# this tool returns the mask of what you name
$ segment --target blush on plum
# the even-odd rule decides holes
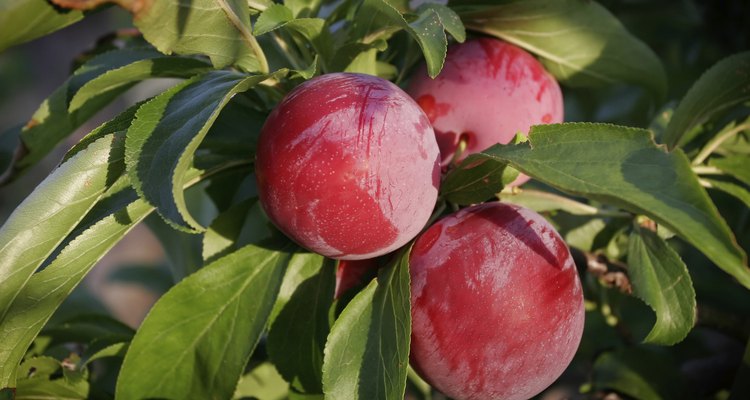
[[[336,259],[367,259],[390,252],[402,246],[417,235],[427,222],[437,198],[439,182],[439,151],[431,125],[421,109],[406,93],[389,81],[368,75],[345,73],[335,73],[314,78],[295,88],[270,114],[261,131],[256,158],[256,172],[261,204],[269,217],[281,231],[309,250]]]

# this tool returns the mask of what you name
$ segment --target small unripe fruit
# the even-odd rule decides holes
[[[340,259],[367,259],[390,252],[402,246],[417,235],[427,222],[437,198],[439,182],[439,152],[433,131],[425,114],[407,94],[390,82],[373,76],[345,73],[335,73],[314,78],[302,84],[289,93],[270,114],[262,129],[258,144],[256,170],[261,204],[269,217],[281,231],[306,248],[328,257]]]
[[[535,58],[525,51],[509,43],[494,38],[480,38],[467,41],[450,47],[442,70],[435,79],[430,79],[424,66],[414,76],[407,91],[420,104],[433,124],[444,164],[448,163],[453,158],[460,140],[465,140],[466,147],[460,158],[483,150],[497,143],[508,144],[518,132],[527,133],[532,125],[563,122],[563,101],[560,86]],[[524,176],[514,184],[522,183],[529,178]]]
[[[440,220],[419,236],[412,249],[410,259],[412,322],[411,363],[425,380],[449,396],[458,400],[527,399],[539,393],[556,380],[570,363],[581,340],[584,321],[584,309],[581,285],[568,247],[549,223],[536,213],[522,207],[495,202],[469,207]]]

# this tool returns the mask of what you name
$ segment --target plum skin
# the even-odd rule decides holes
[[[559,377],[573,358],[581,339],[584,322],[584,305],[580,280],[568,248],[553,227],[537,213],[519,206],[495,202],[468,207],[438,221],[417,238],[410,255],[412,334],[410,359],[413,367],[426,381],[447,395],[459,400],[527,399],[541,392]]]
[[[264,124],[259,139],[256,158],[256,174],[261,204],[271,220],[282,232],[307,249],[331,258],[352,260],[372,258],[395,250],[414,238],[426,224],[437,198],[440,177],[439,151],[431,125],[422,110],[405,92],[389,81],[369,75],[346,73],[333,73],[314,78],[296,87],[273,110]]]
[[[461,157],[484,150],[497,143],[508,144],[518,131],[527,133],[532,125],[563,122],[563,100],[561,90],[557,82],[532,55],[513,45],[498,39],[484,37],[470,40],[450,47],[442,71],[435,79],[430,79],[423,65],[413,76],[407,91],[420,105],[428,116],[436,133],[443,164],[447,165],[451,161],[462,136],[466,141],[466,148]],[[525,176],[514,183],[518,185],[529,179]]]

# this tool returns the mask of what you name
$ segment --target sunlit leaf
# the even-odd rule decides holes
[[[335,279],[335,270],[333,261],[324,262],[321,257],[314,275],[299,284],[274,321],[269,332],[267,346],[270,359],[284,378],[306,393],[322,393],[322,377],[323,355],[326,339],[330,330],[329,312],[333,302]]]
[[[495,145],[482,153],[500,162],[506,162],[523,173],[565,192],[620,207],[634,213],[647,215],[689,242],[746,287],[750,288],[750,273],[745,252],[738,246],[733,234],[692,171],[688,160],[680,150],[669,152],[655,144],[648,131],[605,124],[570,123],[536,126],[532,128],[528,143],[508,146]]]
[[[118,379],[116,395],[118,399],[168,398],[227,398],[231,396],[247,362],[263,331],[280,287],[289,257],[287,253],[251,246],[247,246],[210,264],[178,283],[156,303],[136,334],[127,353]]]
[[[692,132],[694,128],[734,106],[750,99],[750,56],[750,52],[743,52],[726,58],[720,61],[703,74],[694,84],[679,104],[672,117],[663,138],[664,142],[671,148],[684,144],[693,138]]]
[[[348,400],[365,399],[401,399],[404,395],[406,381],[411,330],[410,297],[408,263],[408,256],[402,255],[399,260],[388,267],[381,269],[377,280],[373,281],[349,303],[334,324],[326,344],[323,368],[323,388],[327,399],[344,399]]]
[[[0,52],[11,46],[43,36],[65,27],[83,18],[83,13],[77,11],[61,12],[45,1],[39,0],[3,0],[0,4]]]

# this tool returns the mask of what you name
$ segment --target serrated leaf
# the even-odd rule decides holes
[[[99,259],[115,244],[139,221],[153,209],[141,200],[135,200],[126,207],[118,209],[74,238],[46,269],[34,275],[15,300],[0,326],[0,334],[4,338],[0,345],[0,386],[15,386],[15,368],[34,339],[55,310],[72,291]],[[131,191],[129,198],[135,199],[135,193]]]
[[[655,233],[649,230],[636,227],[630,235],[628,253],[628,274],[631,280],[634,295],[650,306],[656,312],[656,323],[643,342],[665,345],[672,345],[683,340],[695,324],[696,307],[695,291],[687,268],[676,251]]]
[[[667,87],[666,73],[657,55],[642,42],[628,32],[614,15],[597,2],[582,0],[505,0],[490,4],[475,6],[454,6],[467,28],[495,36],[521,47],[539,56],[545,66],[557,79],[570,86],[598,86],[624,82],[643,86],[650,90],[660,102],[665,95]]]
[[[398,261],[380,271],[378,279],[373,281],[349,303],[334,324],[326,344],[323,368],[323,387],[326,399],[343,399],[347,400],[366,399],[400,399],[404,396],[409,358],[411,328],[409,274],[408,269],[408,251],[404,251]]]
[[[738,199],[744,203],[750,209],[750,191],[743,187],[739,185],[733,183],[703,178],[703,181],[709,184],[708,188],[722,191]]]
[[[273,4],[264,10],[260,15],[256,21],[253,30],[254,35],[259,36],[274,30],[282,26],[288,22],[294,19],[293,11],[284,5],[280,4]]]
[[[437,11],[430,9],[426,9],[418,15],[414,21],[408,22],[399,10],[385,0],[364,0],[359,13],[362,17],[357,22],[357,28],[360,36],[364,36],[369,32],[379,29],[387,33],[383,26],[406,30],[419,45],[423,52],[426,61],[428,74],[432,77],[436,76],[442,68],[447,50],[447,41],[443,24]]]
[[[525,174],[565,192],[620,207],[634,213],[646,215],[668,228],[700,250],[722,269],[734,277],[744,286],[750,288],[750,270],[747,265],[747,256],[737,244],[732,233],[692,171],[688,160],[680,149],[669,153],[656,145],[649,131],[604,124],[569,123],[565,124],[539,125],[532,128],[528,143],[509,146],[495,145],[482,153],[500,162],[506,162]]]
[[[750,99],[750,56],[750,52],[743,52],[726,58],[720,61],[703,74],[693,85],[679,104],[672,117],[664,135],[664,142],[670,149],[686,143],[694,137],[690,134],[694,128],[734,106]]]
[[[83,170],[95,168],[104,169],[108,179],[113,181],[100,198],[46,261],[44,270],[34,274],[10,306],[4,319],[0,320],[0,368],[0,387],[15,387],[17,366],[33,341],[55,311],[96,263],[102,257],[136,224],[154,209],[137,196],[124,175],[123,138],[115,139],[116,135],[109,135],[97,140],[71,158],[68,163],[81,157],[87,161],[86,155],[96,151],[107,153],[102,157],[110,163],[87,165]],[[188,176],[191,185],[203,171],[191,170]],[[208,174],[226,167],[220,165]]]
[[[209,70],[211,66],[206,62],[197,58],[179,57],[167,57],[155,51],[151,55],[122,67],[111,69],[84,84],[73,94],[67,111],[72,113],[84,106],[89,100],[103,93],[122,87],[131,83],[151,78],[165,77],[182,78],[187,78]]]
[[[53,32],[78,21],[83,18],[83,13],[77,11],[61,12],[45,1],[23,0],[5,0],[0,3],[0,52],[11,46],[26,42]]]
[[[262,50],[252,35],[247,2],[240,0],[192,0],[189,12],[185,12],[181,1],[175,0],[150,2],[151,7],[144,7],[134,14],[134,22],[146,39],[161,51],[167,54],[207,54],[217,69],[232,65],[236,65],[247,71],[268,72],[268,67]],[[165,25],[178,29],[164,29]]]
[[[54,91],[40,106],[23,129],[21,135],[22,144],[17,151],[17,156],[12,167],[12,173],[2,179],[11,179],[17,174],[39,161],[61,141],[68,136],[101,109],[130,87],[134,82],[119,86],[107,91],[96,93],[95,97],[90,97],[73,112],[68,112],[70,97],[90,81],[99,77],[113,69],[117,69],[142,59],[162,55],[150,48],[125,48],[104,53],[94,57],[78,68],[68,80]]]
[[[735,178],[748,185],[750,185],[750,156],[744,155],[737,155],[733,156],[720,158],[711,158],[709,161],[709,165],[718,168],[727,174]]]
[[[108,139],[101,139],[64,163],[45,179],[14,211],[0,229],[0,300],[0,321],[2,321],[15,298],[37,269],[83,218],[112,183],[109,176],[116,160],[112,160],[112,137]]]
[[[330,329],[329,312],[333,302],[335,282],[335,269],[333,260],[324,261],[321,256],[315,268],[315,274],[299,284],[274,321],[269,332],[267,342],[267,350],[271,361],[282,376],[297,388],[306,393],[322,393],[322,378],[323,352]]]
[[[185,174],[196,150],[223,108],[234,94],[241,92],[266,79],[265,75],[250,76],[226,71],[215,71],[176,86],[143,105],[139,110],[126,135],[126,162],[129,176],[135,188],[141,196],[154,205],[161,216],[172,225],[188,232],[196,232],[205,230],[190,214],[186,205],[182,188]]]
[[[416,10],[421,14],[429,10],[433,11],[437,13],[446,32],[450,34],[460,43],[464,42],[466,38],[466,31],[460,17],[452,9],[442,4],[429,2],[422,5]]]
[[[125,358],[116,388],[116,397],[120,399],[167,398],[227,398],[231,396],[246,364],[263,331],[280,286],[289,257],[288,253],[247,246],[208,265],[175,286],[156,303],[136,334]]]
[[[518,172],[509,167],[505,164],[494,162],[482,155],[472,154],[465,159],[454,169],[449,172],[440,186],[441,194],[450,202],[462,205],[468,205],[482,202],[494,196],[502,190],[505,185],[511,182],[518,176]]]

